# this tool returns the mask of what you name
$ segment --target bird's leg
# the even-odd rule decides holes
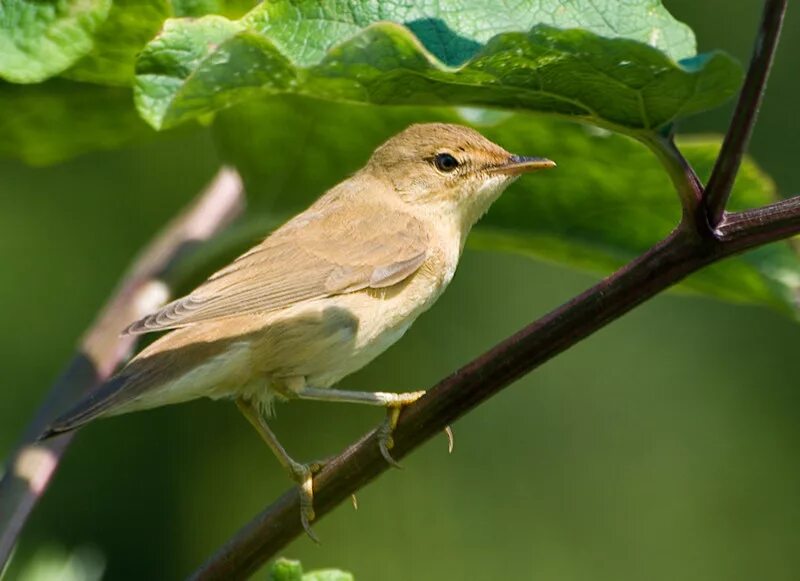
[[[300,503],[301,522],[305,531],[313,541],[320,542],[310,527],[310,522],[314,520],[315,516],[313,505],[313,475],[324,467],[324,461],[307,464],[300,463],[291,458],[279,441],[256,406],[249,400],[240,398],[235,401],[238,408],[246,418],[262,437],[291,478],[298,484]]]
[[[294,395],[300,399],[346,403],[354,403],[385,407],[387,411],[387,416],[379,431],[379,446],[381,453],[386,461],[396,467],[400,466],[388,451],[394,446],[393,437],[393,432],[397,424],[402,408],[412,403],[424,395],[425,391],[407,392],[403,393],[350,391],[331,389],[323,389],[303,386],[294,390]]]

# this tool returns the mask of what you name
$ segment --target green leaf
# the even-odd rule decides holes
[[[471,234],[467,245],[474,249],[512,252],[606,274],[645,251],[666,235],[680,220],[680,205],[669,178],[654,155],[635,140],[595,128],[528,114],[491,114],[442,108],[400,107],[381,109],[285,97],[235,107],[218,116],[213,128],[222,155],[241,169],[251,198],[251,215],[272,220],[297,213],[323,192],[363,165],[376,145],[412,123],[434,120],[464,124],[468,119],[481,132],[516,154],[548,156],[559,163],[555,170],[523,177],[500,198]],[[765,305],[793,313],[800,275],[800,264],[789,244],[779,242],[717,264],[687,279],[681,288],[725,300]],[[775,200],[774,184],[747,158],[736,184],[732,200],[740,207],[760,205]],[[719,143],[719,138],[683,139],[679,145],[702,176],[709,174]],[[256,239],[249,228],[248,243]]]
[[[329,569],[319,570],[303,574],[303,569],[299,561],[282,558],[273,563],[268,574],[268,581],[355,581],[352,574],[336,569]]]
[[[391,105],[471,105],[533,110],[576,117],[623,132],[659,129],[675,119],[724,103],[738,88],[742,74],[737,64],[724,54],[715,53],[694,57],[694,39],[688,28],[674,20],[655,0],[632,0],[621,11],[617,5],[589,1],[529,0],[511,10],[471,0],[423,6],[354,1],[329,5],[302,0],[263,3],[236,22],[218,16],[167,21],[162,33],[144,49],[137,64],[136,99],[141,115],[156,128],[169,127],[249,99],[286,92],[330,100]],[[565,31],[555,27],[583,27]]]
[[[129,86],[133,82],[135,57],[158,32],[166,19],[172,16],[201,16],[205,14],[220,14],[230,17],[240,17],[257,4],[254,0],[102,0],[2,0],[0,4],[0,78],[17,83],[36,83],[62,73],[70,79],[94,83]]]
[[[320,61],[331,48],[358,34],[362,29],[376,22],[387,21],[403,24],[413,31],[427,49],[449,67],[459,65],[475,55],[482,45],[498,34],[529,30],[538,24],[562,28],[580,28],[608,38],[626,38],[651,45],[676,60],[693,56],[696,52],[695,39],[690,28],[674,19],[658,0],[629,0],[623,5],[605,0],[526,0],[514,3],[491,3],[474,0],[444,0],[432,3],[419,2],[391,3],[374,0],[347,0],[336,3],[322,3],[315,0],[276,0],[262,5],[245,17],[246,26],[259,30],[284,51],[290,59],[302,66],[309,66]]]
[[[180,17],[197,17],[212,14],[223,15],[230,18],[237,18],[242,16],[256,5],[259,0],[172,0],[174,15]]]
[[[92,50],[64,75],[75,80],[104,84],[132,86],[134,78],[134,65],[136,56],[142,49],[158,32],[166,19],[173,14],[169,0],[115,0],[107,19],[96,31]]]
[[[91,50],[93,45],[93,35],[109,13],[112,0],[3,0],[0,4],[0,79],[18,83],[37,83],[62,72]]]
[[[132,95],[130,89],[97,86],[60,80],[52,80],[42,84],[22,86],[0,83],[0,110],[14,113],[0,116],[0,154],[19,158],[33,165],[51,164],[88,151],[120,147],[131,140],[151,137],[156,133],[142,121],[131,106]]]
[[[135,59],[143,48],[162,28],[166,19],[172,16],[196,17],[208,14],[218,14],[230,17],[241,17],[257,3],[253,0],[115,0],[107,19],[95,32],[92,50],[63,75],[69,78],[80,81],[114,85],[129,86],[133,84]]]

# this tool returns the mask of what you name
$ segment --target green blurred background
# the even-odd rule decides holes
[[[459,579],[698,579],[796,579],[800,564],[800,490],[798,396],[800,325],[769,311],[668,294],[651,301],[535,372],[455,424],[456,450],[448,457],[444,435],[405,460],[405,471],[390,471],[359,494],[359,511],[345,504],[315,526],[322,546],[301,537],[283,552],[310,567],[335,566],[352,571],[358,580]],[[2,295],[0,458],[5,456],[131,257],[214,174],[219,162],[206,130],[194,129],[118,151],[92,154],[44,170],[0,159],[0,291]],[[96,423],[80,434],[22,538],[10,576],[15,579],[35,558],[78,550],[90,562],[105,561],[105,579],[176,579],[186,574],[257,511],[287,488],[288,482],[270,454],[232,405],[202,401]],[[468,252],[449,291],[396,347],[343,384],[351,388],[409,390],[427,386],[515,330],[591,285],[596,277],[519,257]],[[791,12],[751,151],[785,196],[800,191],[795,145],[800,126],[795,111],[800,82],[800,12]],[[296,458],[313,458],[336,452],[381,419],[375,410],[297,402],[280,407],[273,427]],[[760,10],[760,2],[672,0],[666,6],[695,29],[701,51],[720,47],[747,61]],[[724,130],[730,107],[685,122],[682,133]]]

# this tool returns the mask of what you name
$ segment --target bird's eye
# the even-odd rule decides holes
[[[451,172],[455,170],[459,165],[458,161],[455,157],[448,153],[440,153],[435,156],[433,160],[435,167],[439,170],[443,172]]]

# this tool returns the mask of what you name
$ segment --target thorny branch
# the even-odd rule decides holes
[[[404,410],[394,435],[393,455],[399,459],[508,385],[642,303],[707,265],[746,250],[800,233],[800,196],[756,209],[725,215],[724,211],[757,115],[779,35],[787,0],[766,0],[762,21],[748,73],[724,143],[708,186],[704,189],[691,168],[670,139],[648,143],[666,166],[684,206],[683,220],[671,235],[641,256],[574,299],[516,333],[434,386],[425,396]],[[303,531],[299,515],[299,497],[292,488],[239,531],[192,575],[192,580],[244,579]],[[316,516],[324,515],[389,467],[379,453],[376,431],[372,431],[337,456],[314,478]]]
[[[9,458],[0,483],[0,572],[7,562],[19,534],[34,507],[45,491],[63,455],[73,438],[72,432],[44,442],[35,441],[56,413],[110,377],[118,365],[127,357],[134,347],[135,336],[120,336],[120,331],[127,324],[156,309],[168,300],[170,292],[167,281],[175,266],[201,242],[221,230],[240,214],[244,206],[242,183],[237,172],[224,167],[202,194],[151,242],[123,278],[120,285],[83,338],[78,351],[57,380],[35,416],[26,429],[16,450]]]

